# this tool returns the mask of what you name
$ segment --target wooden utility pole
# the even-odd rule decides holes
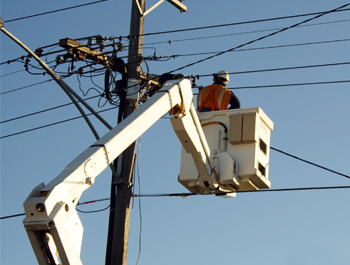
[[[134,156],[135,143],[133,143],[113,162],[117,173],[117,178],[112,176],[111,199],[111,209],[109,223],[109,229],[106,256],[106,265],[126,265],[127,261],[127,255],[130,215],[130,204],[132,192],[132,174],[135,155]],[[140,80],[140,63],[136,57],[142,53],[142,48],[144,16],[142,16],[145,9],[145,4],[146,0],[132,0],[132,6],[130,28],[130,33],[127,74],[129,79],[133,79]],[[120,102],[118,122],[130,115],[138,106],[138,101],[127,101],[124,94]],[[136,2],[139,1],[139,8]]]
[[[105,265],[126,265],[127,261],[127,255],[130,215],[130,206],[132,191],[132,175],[135,156],[135,143],[132,143],[114,162],[114,167],[116,172],[116,176],[112,176],[110,212],[108,238]],[[140,82],[141,64],[139,57],[142,53],[143,31],[144,17],[165,0],[160,0],[145,12],[145,4],[146,0],[132,0],[129,47],[127,73],[127,80],[133,79],[137,82],[133,83],[138,86]],[[120,101],[118,119],[118,123],[130,115],[138,107],[138,100],[128,100],[126,91],[120,91],[119,95]],[[187,10],[186,6],[182,4],[182,0],[166,0],[182,12]],[[128,86],[125,79],[125,85]]]

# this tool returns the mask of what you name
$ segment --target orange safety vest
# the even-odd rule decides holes
[[[207,108],[211,108],[212,111],[219,110],[226,110],[229,104],[231,97],[231,92],[223,86],[217,84],[213,84],[213,85],[208,86],[203,89],[200,90],[197,99],[197,108],[199,112],[203,107]]]

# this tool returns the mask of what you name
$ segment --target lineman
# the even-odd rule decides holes
[[[197,108],[199,112],[213,111],[218,110],[235,109],[240,108],[240,103],[239,99],[235,96],[233,92],[225,88],[226,85],[229,81],[229,74],[225,71],[220,71],[213,75],[213,79],[214,83],[200,90],[197,99]],[[228,104],[230,106],[228,109]]]

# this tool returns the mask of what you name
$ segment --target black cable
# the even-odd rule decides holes
[[[303,16],[322,15],[330,12],[334,12],[349,11],[350,9],[350,8],[343,8],[348,5],[344,5],[344,6],[338,8],[334,10],[330,11],[317,12],[304,14],[295,15],[279,17],[265,19],[253,20],[252,21],[236,22],[232,23],[215,25],[199,27],[183,29],[172,30],[159,32],[150,33],[146,33],[138,36],[146,36],[164,34],[181,32],[198,30],[214,28],[221,27],[231,26],[247,24],[262,22],[278,20],[294,18],[303,17]],[[342,8],[344,9],[340,9],[342,10],[339,9]],[[134,35],[137,36],[139,35]]]
[[[26,213],[22,213],[20,214],[10,215],[8,216],[0,217],[0,220],[11,218],[15,217],[24,216],[25,214]]]
[[[245,43],[232,48],[227,50],[208,57],[181,67],[173,70],[168,73],[170,73],[175,72],[194,65],[205,61],[221,55],[234,50],[238,49],[242,47],[253,43],[264,39],[293,28],[310,21],[323,16],[330,13],[335,12],[340,9],[350,5],[350,3],[349,3],[335,9],[330,10],[313,17],[297,23],[290,26],[261,37]]]
[[[23,68],[22,70],[20,70],[13,72],[1,75],[0,77],[3,77],[17,73],[25,71]]]
[[[14,59],[3,62],[0,63],[0,65],[7,64],[11,64],[9,63],[15,62],[20,60],[24,60],[24,57],[26,56],[21,56],[21,57]]]
[[[187,31],[202,29],[221,27],[237,25],[248,24],[252,23],[269,21],[274,20],[286,19],[313,15],[321,14],[324,12],[315,12],[317,13],[312,13],[296,15],[289,16],[265,19],[250,21],[241,22],[237,22],[226,24],[215,25],[197,28],[182,29],[170,31],[151,33],[144,34],[143,36],[149,35],[153,35],[167,33],[171,33]],[[310,25],[310,26],[317,25],[321,24],[334,23],[346,21],[348,20],[340,20],[342,21],[327,22],[311,24]],[[23,57],[20,57],[15,59],[0,63],[0,65],[4,64],[8,64],[14,61],[21,59]],[[85,37],[76,39],[74,40],[79,40],[96,37],[97,36],[92,36],[90,37]],[[45,48],[57,45],[57,43],[56,43],[54,44],[53,44],[41,47],[41,48]],[[350,7],[349,9],[345,9],[334,11],[335,12],[346,11],[350,11]],[[158,43],[169,43],[169,39],[168,41],[160,42]],[[156,44],[159,42],[154,43],[145,44],[143,45]],[[122,38],[127,38],[127,36],[122,36]],[[236,33],[239,34],[246,34],[244,33]],[[176,40],[173,42],[178,41],[182,41],[180,40]],[[248,33],[254,33],[252,32],[245,32]],[[303,25],[304,26],[309,26],[309,25]],[[260,32],[265,30],[260,30],[262,31],[257,31]],[[96,3],[97,3],[101,1],[97,1]],[[64,50],[59,50],[62,51],[66,51]],[[10,21],[6,21],[4,22],[8,22]],[[46,55],[48,54],[44,54],[42,55]],[[104,0],[107,1],[109,0]]]
[[[314,85],[333,84],[346,83],[350,82],[350,80],[340,80],[336,81],[330,81],[318,82],[300,83],[282,84],[265,85],[255,86],[237,87],[227,88],[230,89],[248,89],[263,88],[282,87],[293,86],[297,86]]]
[[[258,190],[240,191],[236,191],[232,193],[252,193],[271,192],[292,191],[297,191],[316,190],[320,190],[341,189],[349,189],[350,187],[350,186],[332,186],[328,187],[314,187],[298,188],[278,189],[262,189]],[[171,193],[169,194],[134,194],[133,197],[183,197],[185,198],[189,196],[198,196],[215,195],[213,194],[202,194],[182,193]],[[219,195],[223,195],[228,194],[230,193],[216,193]]]
[[[141,245],[142,225],[142,220],[141,203],[141,199],[139,196],[139,219],[140,223],[139,234],[139,251],[137,260],[136,265],[138,264],[140,259],[141,253],[141,249],[142,243]],[[138,151],[137,160],[137,169],[138,183],[139,183],[138,187],[139,195],[141,192],[141,185],[140,181],[139,164],[140,152],[141,144],[141,136],[139,139]]]
[[[336,63],[322,64],[314,65],[298,66],[288,67],[276,68],[264,69],[252,70],[236,72],[231,72],[227,74],[233,75],[238,74],[245,74],[256,73],[274,71],[289,70],[304,69],[308,68],[325,67],[334,66],[345,65],[350,64],[350,62],[339,62],[341,63]],[[203,75],[194,75],[197,77],[203,77],[212,76],[212,74],[207,74]]]
[[[79,77],[80,74],[79,73],[75,74],[77,75],[77,80],[79,84],[79,89],[82,93],[84,97],[88,95],[86,94],[88,94],[90,90],[93,90],[96,91],[99,95],[100,93],[100,97],[102,94],[97,89],[92,87],[90,88],[85,92],[83,91],[81,87],[81,83]]]
[[[53,123],[42,126],[41,126],[34,128],[19,132],[3,136],[0,137],[0,139],[2,139],[17,135],[29,132],[40,129],[48,127],[59,124],[70,121],[78,119],[83,118],[82,116],[77,116],[79,117],[76,117],[68,119]],[[104,112],[118,108],[119,107],[114,107],[104,110],[102,110],[95,113],[100,113]],[[90,114],[85,115],[87,116],[94,115],[90,113]]]
[[[336,40],[332,40],[313,42],[304,43],[288,44],[283,45],[269,46],[253,48],[239,49],[231,51],[232,52],[250,51],[257,50],[266,49],[283,48],[287,47],[304,46],[309,45],[326,44],[330,43],[343,42],[350,41],[350,39],[340,39]],[[204,55],[213,54],[219,53],[224,51],[214,51],[212,52],[207,52],[195,53],[185,54],[175,55],[181,57],[192,56]],[[1,76],[0,77],[2,77],[13,74],[19,72],[26,71],[24,70],[20,70],[11,73],[5,74]],[[96,71],[105,69],[103,68],[98,68],[100,69],[96,69]],[[83,75],[90,72],[86,72],[81,76],[85,77],[87,77]],[[172,56],[163,56],[166,57],[173,57],[174,55],[170,55]],[[91,65],[87,65],[82,67],[88,67]],[[2,64],[7,63],[6,61]],[[0,95],[3,94],[2,92]]]
[[[93,2],[92,2],[75,6],[73,6],[56,10],[45,12],[33,15],[31,15],[23,17],[12,19],[4,21],[4,23],[8,23],[11,22],[25,19],[30,18],[47,14],[49,14],[53,13],[67,10],[81,7],[98,3],[107,1],[109,0],[101,0]]]
[[[0,95],[1,95],[13,92],[26,88],[41,84],[47,82],[54,80],[52,79],[48,79],[48,80],[40,82],[25,86],[11,90],[0,93]],[[95,70],[85,72],[85,74],[90,74],[94,72],[97,72],[102,70],[105,68],[100,68],[96,69],[93,69]],[[68,77],[77,73],[79,72],[75,71],[73,72],[72,72],[68,75],[60,76],[61,79],[64,79]],[[88,78],[91,78],[94,77],[89,75]],[[82,75],[82,77],[87,77],[83,75]]]
[[[281,48],[290,47],[302,46],[311,45],[324,44],[333,43],[337,42],[350,41],[350,39],[342,39],[338,40],[325,41],[313,42],[305,43],[289,44],[281,45],[269,46],[252,48],[240,49],[234,50],[229,52],[236,52],[249,51],[267,49]],[[180,57],[191,56],[196,56],[201,55],[214,54],[219,53],[224,51],[215,51],[211,52],[205,52],[197,53],[185,54],[175,55]],[[171,56],[165,56],[168,57],[172,57],[173,55]]]
[[[173,40],[159,41],[160,42],[147,43],[141,44],[141,46],[148,45],[163,44],[168,43],[166,44],[171,44],[175,42],[191,41],[196,40],[208,39],[231,36],[248,34],[257,33],[269,31],[278,30],[282,28],[275,28],[273,29],[267,29],[250,31],[240,32],[227,34],[223,34],[206,36],[189,38],[185,38]],[[328,24],[346,22],[350,21],[350,19],[344,19],[346,20],[341,20],[325,22],[297,26],[300,27],[305,27],[321,25]]]
[[[299,188],[277,189],[262,189],[258,190],[240,191],[236,191],[232,193],[252,193],[273,192],[295,191],[321,190],[342,189],[349,189],[350,187],[350,186],[331,186],[327,187],[311,187]],[[203,194],[181,193],[170,193],[168,194],[132,194],[132,197],[181,197],[185,198],[189,196],[197,196],[216,195],[214,194]],[[13,215],[1,217],[0,216],[0,220],[25,215],[25,213]],[[109,205],[108,207],[100,210],[94,211],[83,211],[76,209],[77,211],[85,213],[96,212],[102,211],[108,209]],[[223,195],[228,194],[230,193],[215,193],[218,195]]]
[[[307,83],[282,84],[263,85],[257,86],[236,87],[226,88],[231,90],[246,89],[267,88],[279,87],[296,86],[314,85],[333,84],[346,83],[350,82],[350,80],[339,80],[337,81],[313,82]],[[43,126],[20,132],[8,135],[1,137],[0,138],[1,139],[20,134],[39,129],[66,122],[76,119],[80,118],[82,117],[77,117],[70,119],[61,121],[57,123],[50,124]],[[37,113],[32,113],[33,114],[29,114],[22,116],[14,118],[0,122],[0,124],[3,123],[21,118],[32,115],[37,114]],[[66,104],[59,106],[51,108],[55,109],[66,105],[73,104],[71,103],[67,104]],[[51,109],[46,109],[48,110],[39,111],[38,113],[45,112],[46,111]],[[198,93],[194,93],[195,96]],[[96,96],[92,97],[90,98],[95,98]],[[115,108],[111,108],[110,110],[114,109]],[[90,115],[92,114],[87,114]]]
[[[298,157],[282,151],[273,147],[269,147],[273,150],[283,154],[289,156],[293,158],[301,161],[312,165],[318,167],[322,169],[333,173],[350,179],[350,176],[340,173],[330,169],[316,164],[306,160],[302,159]]]
[[[54,79],[51,79],[43,81],[40,82],[25,86],[11,90],[0,93],[0,95],[6,94],[9,93],[20,90],[26,88],[41,84],[52,81]]]
[[[109,204],[107,207],[99,210],[88,211],[84,211],[77,209],[75,209],[79,212],[84,213],[94,213],[101,212],[107,210],[110,206]]]
[[[30,116],[40,114],[49,111],[61,108],[62,107],[64,107],[75,104],[72,102],[64,104],[61,105],[46,109],[39,111],[24,115],[17,117],[2,121],[0,123],[1,124],[12,121],[16,120]],[[97,96],[93,96],[85,99],[85,101],[99,97],[100,97],[99,95]],[[80,102],[79,100],[78,102]]]
[[[284,84],[263,85],[255,86],[237,87],[226,88],[232,90],[244,89],[248,89],[265,88],[282,87],[293,86],[297,86],[314,85],[333,84],[346,83],[350,82],[350,80],[340,80],[336,81],[332,81],[318,82],[302,83]],[[193,93],[193,95],[198,95],[198,93]]]
[[[341,65],[345,65],[350,64],[350,62],[343,62],[339,63],[334,63],[314,65],[301,66],[287,67],[280,68],[264,69],[245,71],[235,72],[231,72],[228,74],[242,74],[253,73],[273,71],[288,70],[300,69],[320,67],[336,66]],[[320,84],[327,84],[335,82],[333,81],[331,82],[308,83],[300,84],[291,84],[271,85],[259,86],[243,87],[230,88],[228,89],[233,89],[256,88],[276,87],[289,86],[311,85]],[[62,107],[70,105],[72,105],[72,103],[68,103],[62,105],[29,114],[14,118],[3,121],[0,122],[0,124],[15,120],[29,116],[56,109]],[[8,93],[11,92],[27,87],[32,86],[46,82],[51,80],[51,79],[42,82],[16,89],[1,93],[2,94]],[[195,75],[201,77],[211,76],[213,74],[206,74],[202,75]],[[93,99],[91,98],[96,98],[98,96],[94,96],[86,99],[86,100]],[[341,82],[349,82],[346,80],[344,81],[335,81],[336,83]]]
[[[212,28],[244,24],[251,23],[268,21],[272,20],[276,20],[288,18],[307,16],[319,14],[321,14],[324,12],[315,12],[317,13],[312,13],[282,17],[258,20],[242,22],[229,23],[229,24],[214,25],[210,26],[197,28],[184,29],[154,33],[143,34],[146,35],[151,35],[165,33],[180,32],[184,31],[201,29]],[[299,27],[310,26],[311,26],[323,24],[334,23],[343,22],[349,20],[341,20],[339,21],[335,21],[318,23],[307,25],[303,25]],[[263,30],[247,32],[230,34],[224,34],[227,35],[243,34],[250,33],[259,32],[272,30],[274,29],[266,29],[268,30]],[[0,63],[0,65],[4,64],[8,64],[14,61],[21,59],[23,56],[18,58],[4,62]],[[145,44],[144,45],[163,43],[169,43],[169,39],[168,41],[160,42]],[[174,42],[179,41],[196,39],[197,38],[194,38],[190,39],[185,39],[171,41]],[[44,46],[40,48],[45,48],[53,46],[58,44],[53,44],[45,46]],[[343,9],[341,10],[337,10],[333,12],[347,11],[350,10],[350,9]],[[95,37],[97,36],[93,36],[89,37],[85,37],[77,39],[76,40],[86,39],[87,38]],[[54,53],[62,51],[66,51],[65,50],[55,51]],[[217,37],[215,36],[208,36],[211,37]],[[102,1],[98,1],[96,3],[100,2]],[[128,38],[124,36],[123,38]],[[205,38],[209,38],[207,37],[202,37]],[[103,1],[107,1],[109,0],[105,0]],[[4,22],[8,22],[10,21],[6,21]],[[43,55],[47,55],[49,54],[45,54]]]

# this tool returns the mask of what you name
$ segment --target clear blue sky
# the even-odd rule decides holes
[[[212,196],[193,196],[188,199],[174,198],[142,198],[142,250],[139,264],[288,264],[349,264],[350,229],[349,190],[301,191],[238,194],[236,199],[223,199]],[[349,176],[350,83],[332,84],[258,88],[233,90],[241,101],[243,108],[260,106],[275,124],[271,140],[271,146]],[[244,47],[250,50],[231,52],[180,71],[185,75],[203,75],[225,70],[231,73],[257,70],[350,62],[349,41],[350,10],[326,15],[306,24]],[[60,173],[67,164],[96,140],[83,120],[80,119],[1,139],[1,216],[24,213],[22,204],[33,188],[42,182],[47,183]],[[298,0],[242,1],[186,1],[188,11],[182,14],[166,1],[145,17],[144,33],[256,20],[331,10],[348,2],[341,0],[325,1]],[[129,32],[131,1],[110,1],[103,3],[27,19],[5,23],[5,28],[32,49],[56,43],[63,38],[78,38],[100,34],[104,36],[127,36]],[[145,37],[143,55],[151,57],[156,50],[157,56],[182,55],[226,50],[312,17],[303,17]],[[181,146],[167,118],[158,122],[142,136],[139,168],[142,194],[184,192],[188,191],[176,181],[179,172]],[[270,167],[270,180],[274,189],[350,185],[350,179],[319,169],[271,150]],[[290,70],[232,74],[228,88],[350,80],[350,68],[349,64]],[[1,121],[71,102],[53,81],[1,95]],[[22,224],[23,216],[0,221],[1,231],[1,264],[36,264],[36,259]],[[100,213],[79,214],[84,227],[84,233],[81,257],[84,265],[104,264],[109,210]],[[14,0],[1,2],[1,16],[5,21],[25,16],[85,3],[89,1],[34,1]],[[1,137],[11,134],[78,116],[78,111],[71,106],[1,124]],[[23,70],[23,63],[1,64],[1,93],[50,79],[47,75],[31,75]],[[128,264],[136,264],[139,249],[139,200],[135,200],[131,216]],[[150,73],[162,74],[210,55],[195,55],[148,63]],[[96,183],[84,193],[81,201],[109,198],[111,172],[107,169],[96,179]],[[1,32],[1,63],[27,54]],[[116,125],[117,109],[101,114],[111,125]],[[101,209],[108,206],[108,201],[78,208],[85,211]],[[74,90],[82,95],[75,75],[65,80]],[[83,79],[81,88],[85,91],[94,86],[89,79]],[[209,75],[198,80],[197,85],[209,85],[212,79]],[[100,136],[108,130],[92,117]],[[274,48],[270,46],[324,42],[323,43]],[[103,86],[103,77],[95,77],[94,84]],[[193,40],[177,41],[192,38],[215,36],[224,36]],[[56,69],[66,73],[68,63]],[[97,110],[98,100],[88,101]],[[157,0],[147,0],[147,7],[152,6]],[[87,97],[97,95],[96,91],[90,91]],[[169,40],[173,43],[149,44]],[[51,61],[56,58],[51,55],[46,60]]]

